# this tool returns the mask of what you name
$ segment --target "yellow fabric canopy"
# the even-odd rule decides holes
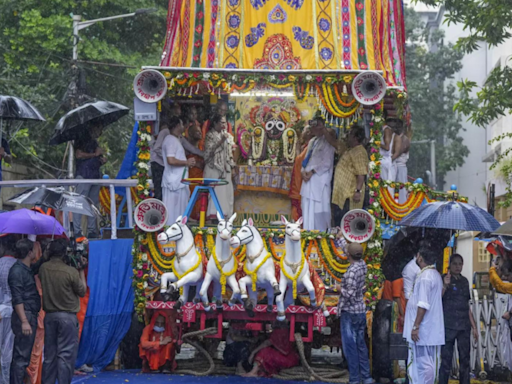
[[[306,69],[323,71],[336,70],[381,70],[389,86],[405,86],[403,5],[400,0],[169,0],[166,41],[160,65],[164,67],[231,68],[262,70]]]

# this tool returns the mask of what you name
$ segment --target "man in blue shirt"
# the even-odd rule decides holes
[[[3,137],[1,141],[0,152],[0,181],[2,181],[2,160],[9,164],[12,162],[12,157],[9,145],[7,141],[6,141]],[[1,191],[1,186],[0,189]]]
[[[82,138],[75,141],[76,157],[76,179],[101,179],[100,167],[107,161],[104,155],[104,151],[99,145],[97,140],[102,133],[102,127],[95,127],[86,132]],[[76,189],[76,193],[89,197],[97,207],[99,202],[100,185],[78,184]],[[98,237],[96,217],[87,217],[87,237],[90,238]],[[73,214],[75,237],[82,237],[81,227],[82,215],[78,214]]]

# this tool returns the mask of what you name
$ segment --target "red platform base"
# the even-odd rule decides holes
[[[210,312],[206,312],[202,303],[186,303],[179,310],[181,321],[189,327],[196,322],[198,315],[199,317],[201,331],[206,328],[206,319],[217,319],[217,324],[218,332],[208,337],[222,339],[223,335],[222,331],[224,322],[232,320],[245,320],[244,328],[248,330],[260,331],[263,330],[263,323],[276,321],[277,307],[273,306],[272,312],[267,311],[267,305],[257,305],[254,309],[255,317],[249,317],[243,306],[239,304],[232,306],[223,303],[223,310],[218,310],[216,305],[212,303]],[[287,307],[286,313],[286,317],[290,324],[290,341],[294,341],[295,327],[296,323],[306,323],[308,331],[307,337],[303,338],[303,342],[313,342],[313,327],[323,328],[327,326],[326,318],[324,316],[322,310],[301,306],[293,306]],[[170,310],[174,310],[175,302],[149,301],[146,305],[146,309]],[[336,306],[327,308],[330,315],[336,315]]]

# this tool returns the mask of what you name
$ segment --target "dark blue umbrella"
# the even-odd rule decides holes
[[[501,225],[492,215],[480,208],[469,204],[450,201],[448,202],[435,202],[423,205],[406,216],[399,224],[404,226],[445,229],[469,231],[493,232]]]

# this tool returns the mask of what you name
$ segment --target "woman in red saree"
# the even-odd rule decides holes
[[[249,362],[254,361],[253,370],[242,376],[247,377],[256,377],[261,376],[270,377],[278,373],[283,369],[291,368],[299,365],[300,359],[294,343],[289,340],[290,332],[284,325],[278,324],[273,330],[269,338],[253,351],[249,358]]]
[[[171,372],[176,368],[175,355],[176,353],[175,342],[172,337],[174,333],[172,327],[175,323],[165,311],[157,311],[154,314],[149,325],[145,327],[139,345],[140,356],[143,361],[143,372],[159,371],[164,372]]]

